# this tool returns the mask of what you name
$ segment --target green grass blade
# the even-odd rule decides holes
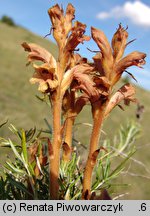
[[[112,176],[116,175],[116,173],[118,173],[123,169],[125,164],[129,159],[136,151],[134,151],[130,153],[129,154],[116,168],[117,169],[114,169],[108,177],[109,178],[114,177]]]
[[[9,143],[16,157],[23,163],[22,157],[21,157],[16,148],[10,139],[9,138]]]
[[[28,163],[28,156],[26,142],[26,137],[25,132],[26,131],[22,130],[22,141],[21,139],[22,150],[25,162]]]
[[[11,184],[22,191],[31,196],[33,196],[24,185],[20,182],[15,181],[10,175],[8,179]]]
[[[17,168],[12,164],[7,161],[5,166],[3,167],[5,167],[13,172],[17,173],[18,174],[25,174],[25,171],[22,170]]]

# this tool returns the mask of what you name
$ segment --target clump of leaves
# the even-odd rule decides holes
[[[10,129],[16,136],[16,141],[2,139],[0,146],[10,148],[13,152],[15,160],[9,160],[9,158],[3,166],[3,171],[0,183],[0,199],[45,199],[50,199],[49,186],[49,177],[47,157],[48,156],[47,149],[44,153],[42,146],[46,148],[46,144],[45,139],[37,134],[35,129],[30,129],[29,131],[19,130],[12,125],[11,125]],[[113,142],[109,140],[105,140],[99,154],[96,166],[94,170],[93,181],[91,189],[91,199],[114,199],[114,194],[110,194],[115,190],[116,185],[113,184],[114,179],[117,179],[125,169],[125,164],[127,161],[134,160],[133,156],[136,150],[134,142],[138,137],[140,132],[140,128],[135,122],[129,122],[126,127],[121,127],[117,136],[117,139],[115,136]],[[82,196],[82,187],[84,175],[84,165],[81,158],[75,150],[72,157],[72,158],[67,164],[63,159],[60,164],[59,177],[59,191],[58,198],[68,200],[79,200]],[[120,160],[114,166],[114,161],[116,162],[119,158]],[[33,161],[33,156],[35,157]]]
[[[12,18],[6,15],[3,15],[1,18],[0,22],[1,20],[1,22],[13,27],[16,27],[17,26]]]
[[[8,192],[10,196],[15,197],[17,199],[29,199],[33,198],[36,199],[37,197],[37,191],[39,191],[40,193],[41,188],[48,187],[40,182],[44,182],[44,178],[46,178],[46,175],[39,175],[45,171],[47,172],[44,168],[42,171],[42,169],[46,164],[47,160],[47,156],[44,152],[44,145],[39,138],[40,133],[35,136],[35,132],[36,132],[35,128],[28,131],[23,130],[19,130],[11,124],[10,129],[17,138],[17,141],[13,142],[13,141],[9,139],[7,140],[2,138],[1,141],[1,146],[11,148],[13,152],[15,157],[15,161],[13,163],[11,159],[7,160],[5,165],[4,166],[5,173],[6,177],[5,184],[6,193]],[[48,194],[44,194],[48,199]],[[10,194],[9,192],[10,189]]]

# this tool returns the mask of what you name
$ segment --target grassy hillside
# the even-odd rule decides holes
[[[40,129],[45,127],[44,118],[46,118],[51,122],[51,116],[49,108],[45,104],[41,104],[35,96],[37,94],[37,90],[36,86],[31,86],[28,81],[33,72],[32,67],[26,67],[26,55],[20,44],[25,41],[28,42],[34,42],[44,47],[48,50],[55,56],[57,55],[57,49],[55,45],[49,41],[38,36],[20,27],[10,27],[4,24],[0,23],[0,66],[1,64],[0,73],[0,123],[1,123],[8,119],[10,121],[7,125],[0,129],[0,136],[11,137],[11,135],[7,129],[9,123],[13,123],[15,126],[27,129],[35,126]],[[144,146],[136,153],[135,157],[145,163],[148,168],[150,155],[149,150],[150,138],[149,128],[150,114],[150,93],[140,88],[137,88],[137,97],[145,107],[145,111],[140,122],[142,129],[142,135],[136,144],[138,146]],[[129,106],[124,112],[117,108],[113,111],[109,119],[104,123],[104,131],[110,138],[117,132],[120,124],[125,124],[128,119],[135,119],[136,105]],[[82,143],[87,144],[89,138],[88,138],[91,128],[87,126],[83,125],[78,129],[79,122],[87,122],[91,123],[91,118],[88,113],[88,105],[81,113],[77,120],[77,124],[75,127],[75,135]],[[125,179],[130,183],[133,183],[133,192],[136,188],[137,194],[131,192],[131,198],[138,199],[149,199],[148,189],[144,190],[149,184],[149,180],[136,178],[134,177]],[[1,161],[4,161],[5,156],[3,148],[0,152],[1,156]],[[103,135],[103,140],[108,136]]]
[[[0,71],[1,75],[0,84],[0,111],[1,109],[0,116],[0,121],[3,121],[7,119],[17,125],[23,127],[32,127],[35,125],[42,126],[42,122],[44,117],[50,113],[46,106],[38,106],[39,102],[34,95],[37,94],[37,89],[35,86],[31,86],[28,81],[31,76],[33,72],[31,67],[26,67],[26,61],[27,61],[25,53],[21,45],[22,42],[25,41],[37,43],[45,47],[55,55],[56,55],[57,51],[56,47],[52,42],[51,44],[48,40],[44,40],[40,37],[36,36],[24,29],[17,27],[10,27],[4,24],[0,24],[0,29],[1,33],[0,38],[0,57],[1,67]],[[1,131],[1,133],[5,133],[5,131]]]

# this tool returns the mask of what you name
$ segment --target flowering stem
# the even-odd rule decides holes
[[[104,106],[102,106],[100,102],[97,102],[93,108],[93,128],[90,141],[90,145],[88,157],[85,168],[84,175],[83,184],[83,188],[82,199],[88,199],[90,198],[91,188],[92,174],[94,167],[96,163],[96,158],[93,158],[93,156],[94,152],[98,149],[98,145],[100,136],[101,128],[103,122],[104,116]],[[94,159],[94,164],[93,162]]]
[[[64,149],[63,154],[63,159],[65,162],[69,162],[71,158],[72,148],[72,139],[73,131],[73,127],[75,120],[76,116],[74,108],[75,102],[75,92],[73,91],[71,91],[68,99],[70,100],[70,107],[67,113],[66,121],[65,126],[65,138],[64,140],[68,147],[67,149]]]
[[[50,193],[51,199],[58,199],[59,183],[58,185],[59,171],[60,156],[61,140],[62,142],[61,133],[61,99],[59,91],[59,88],[56,92],[55,99],[54,97],[53,104],[53,139],[52,146],[53,154],[54,155],[50,156]]]
[[[65,151],[65,149],[63,155],[63,160],[66,162],[70,161],[71,156],[71,152],[72,148],[71,150],[72,144],[72,137],[73,127],[75,119],[74,117],[69,117],[69,114],[66,120],[66,124],[65,137],[65,143],[67,144],[68,148],[69,149]]]

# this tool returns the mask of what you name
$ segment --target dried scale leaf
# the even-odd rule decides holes
[[[89,99],[87,95],[86,94],[82,94],[82,96],[79,96],[76,101],[74,107],[74,115],[76,116],[80,113],[83,108],[89,101]]]
[[[72,153],[72,149],[65,141],[62,146],[63,151],[64,155],[63,153],[63,157],[64,161],[66,156],[67,157],[69,154],[70,156],[71,151]]]
[[[48,150],[50,159],[53,159],[54,157],[54,153],[52,144],[49,138],[48,141]]]
[[[70,90],[66,90],[66,91],[63,97],[62,104],[62,108],[63,114],[65,117],[66,114],[69,110],[71,106],[71,95],[69,91]]]
[[[42,145],[42,148],[41,148],[39,153],[38,154],[37,161],[36,159],[37,163],[35,169],[35,175],[38,176],[39,176],[41,172],[42,172],[41,167],[46,165],[47,163],[47,156],[44,155],[44,150]]]
[[[103,188],[102,190],[101,188],[101,193],[98,197],[94,191],[91,195],[90,201],[91,200],[112,200],[112,199],[109,194],[107,190]]]
[[[94,166],[95,166],[97,159],[98,155],[100,152],[102,150],[106,152],[108,152],[107,149],[102,146],[94,152],[91,157],[91,165]]]
[[[28,150],[30,157],[30,161],[32,162],[33,161],[36,154],[37,154],[38,148],[38,146],[36,142],[35,144],[29,147]]]
[[[44,155],[44,150],[43,145],[41,146],[38,145],[38,143],[35,143],[35,144],[29,147],[28,149],[29,155],[29,159],[30,163],[34,163],[32,162],[36,161],[36,164],[34,168],[35,176],[38,177],[40,175],[41,171],[41,166],[45,166],[47,162],[47,157],[48,156]],[[38,164],[36,159],[36,158],[38,158]]]
[[[91,159],[91,165],[94,167],[96,163],[98,155],[100,151],[100,149],[98,149],[92,154]]]
[[[84,194],[84,198],[82,199],[86,200],[90,200],[91,195],[89,190],[86,190]]]

